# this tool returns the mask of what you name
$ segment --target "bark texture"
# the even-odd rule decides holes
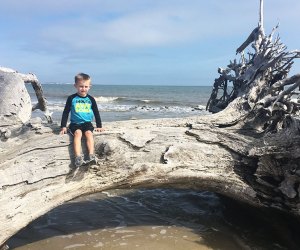
[[[226,128],[222,129],[215,128],[210,124],[197,124],[198,116],[184,120],[180,119],[133,121],[111,123],[107,125],[108,131],[95,135],[96,152],[100,160],[99,164],[77,170],[73,168],[72,139],[68,135],[58,136],[58,126],[47,127],[33,121],[22,126],[20,135],[10,138],[1,144],[0,163],[0,177],[1,181],[0,192],[0,219],[2,223],[0,230],[1,243],[5,241],[12,235],[36,218],[64,202],[80,195],[115,188],[152,187],[170,187],[191,188],[215,191],[252,204],[258,204],[259,200],[255,191],[247,180],[252,178],[257,164],[255,158],[244,156],[250,149],[248,141],[252,143],[252,139],[234,133]],[[185,124],[193,124],[195,128],[191,128]],[[236,147],[238,142],[242,147]]]
[[[251,140],[250,147],[245,155],[256,161],[252,178],[247,178],[251,186],[256,192],[256,197],[259,198],[261,204],[285,210],[299,216],[300,210],[299,196],[300,192],[300,121],[299,112],[300,102],[299,97],[300,73],[289,77],[289,73],[295,59],[300,57],[300,51],[287,51],[286,47],[280,40],[279,36],[274,38],[274,33],[278,27],[274,28],[270,35],[266,36],[263,27],[263,0],[261,0],[259,25],[254,29],[246,40],[237,50],[237,54],[240,54],[240,58],[230,62],[227,68],[218,70],[220,77],[215,80],[211,96],[207,105],[207,109],[217,114],[210,119],[213,124],[222,128],[237,130],[236,133],[250,136]],[[244,50],[249,47],[248,57],[245,57]]]
[[[107,132],[95,134],[96,152],[99,158],[98,164],[75,170],[73,164],[72,138],[68,135],[58,136],[59,129],[57,125],[41,124],[39,119],[33,119],[13,132],[10,138],[1,142],[0,163],[0,219],[2,223],[0,230],[1,243],[33,220],[66,201],[81,195],[114,188],[159,187],[193,188],[200,190],[210,190],[256,206],[274,207],[299,216],[299,151],[300,135],[272,134],[262,137],[256,130],[236,128],[235,126],[221,127],[217,125],[222,117],[217,114],[200,117],[192,117],[184,119],[171,119],[115,122],[107,124]]]

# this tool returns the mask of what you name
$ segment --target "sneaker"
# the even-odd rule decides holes
[[[82,156],[79,156],[75,157],[75,166],[78,167],[82,166],[84,163],[83,157]]]
[[[95,155],[96,154],[90,154],[87,161],[89,163],[97,163],[97,159]]]

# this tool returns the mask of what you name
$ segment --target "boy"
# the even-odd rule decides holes
[[[81,153],[81,141],[82,135],[85,135],[89,155],[88,158],[88,162],[96,161],[94,150],[94,146],[93,131],[102,132],[103,130],[101,120],[98,108],[95,99],[91,96],[87,94],[91,86],[91,79],[89,75],[82,73],[80,73],[75,76],[75,82],[74,86],[78,92],[68,97],[62,116],[61,125],[61,130],[60,134],[64,134],[67,133],[67,126],[66,128],[69,113],[71,110],[70,124],[69,128],[74,136],[74,142],[75,166],[78,167],[85,163],[85,162]],[[94,129],[92,122],[94,115],[96,122],[96,128]]]

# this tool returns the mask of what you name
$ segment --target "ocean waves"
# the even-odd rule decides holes
[[[206,108],[203,106],[194,107],[176,106],[157,106],[145,105],[141,106],[125,105],[99,105],[99,109],[103,112],[125,112],[129,111],[144,112],[144,113],[149,112],[165,112],[182,113],[199,112],[199,111],[203,112]]]
[[[110,97],[100,96],[98,97],[94,97],[97,103],[110,103],[116,101],[122,97]]]
[[[105,96],[96,96],[95,99],[97,103],[98,107],[101,112],[126,112],[130,111],[145,112],[173,112],[177,113],[184,112],[204,111],[205,107],[202,105],[194,105],[194,106],[183,104],[177,101],[163,101],[159,100],[143,99],[127,97]],[[50,99],[50,101],[48,100],[49,109],[52,111],[63,111],[63,109],[65,104],[65,100]]]
[[[132,105],[154,104],[157,105],[178,105],[181,103],[177,101],[165,100],[159,100],[151,99],[128,97],[124,97],[104,96],[96,96],[95,99],[98,104],[109,103],[123,104]]]
[[[204,107],[210,95],[210,88],[206,87],[150,86],[124,86],[94,85],[89,94],[95,98],[103,121],[112,121],[134,119],[170,118],[181,117],[192,115],[200,115],[207,114]],[[68,96],[74,92],[74,86],[65,84],[46,84],[42,86],[48,103],[49,110],[53,113],[53,119],[59,122]],[[33,89],[28,87],[29,92],[33,103],[38,102]]]
[[[205,109],[205,107],[200,105],[196,106],[179,106],[175,105],[171,106],[163,105],[151,105],[147,104],[141,105],[123,104],[119,104],[114,102],[101,103],[97,102],[101,117],[104,122],[118,121],[123,120],[138,119],[169,118],[184,117],[192,115],[204,115],[209,113]],[[48,102],[48,107],[50,112],[53,113],[53,120],[59,122],[61,118],[64,107],[64,103]],[[40,115],[37,112],[36,115]]]
[[[141,112],[169,112],[180,113],[201,112],[205,112],[205,107],[201,105],[195,106],[194,107],[190,106],[169,106],[163,105],[165,106],[149,105],[137,105],[115,104],[111,104],[105,103],[99,104],[98,102],[98,107],[100,112],[134,112],[132,111]],[[48,107],[51,112],[62,112],[64,108],[64,104],[62,103],[54,103],[48,102]]]

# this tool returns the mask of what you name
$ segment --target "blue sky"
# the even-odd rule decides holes
[[[252,1],[242,0],[110,0],[62,0],[58,1],[40,0],[0,0],[1,11],[0,20],[0,65],[13,68],[21,72],[34,72],[42,82],[72,82],[74,75],[78,72],[85,72],[91,74],[94,84],[147,84],[170,85],[212,85],[214,80],[217,76],[217,68],[226,66],[230,59],[235,59],[235,50],[246,38],[257,24],[259,0]],[[289,50],[300,49],[300,34],[299,30],[300,20],[300,0],[265,0],[265,28],[267,34],[279,22],[279,33],[283,42],[287,45]],[[300,72],[299,62],[296,62],[293,73]]]

